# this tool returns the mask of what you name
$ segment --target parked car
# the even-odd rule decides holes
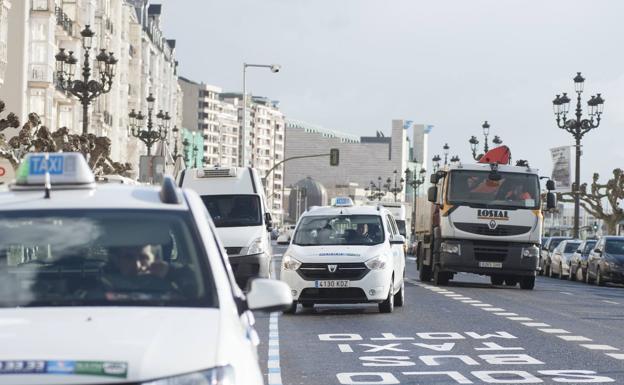
[[[588,259],[588,265],[586,279],[587,283],[595,282],[597,285],[601,286],[608,282],[624,283],[624,237],[620,236],[603,236],[597,243],[594,248],[590,253]]]
[[[549,276],[551,277],[558,276],[559,279],[563,279],[568,276],[571,257],[581,244],[581,240],[562,240],[550,255],[550,259]]]
[[[549,237],[542,245],[542,249],[540,253],[540,259],[538,265],[540,275],[550,275],[550,255],[560,242],[564,240],[573,239],[570,237],[557,236],[555,237]]]
[[[588,257],[590,252],[594,247],[598,241],[595,239],[589,239],[582,242],[579,246],[576,251],[572,256],[570,262],[570,273],[567,277],[571,280],[585,281],[587,266]]]

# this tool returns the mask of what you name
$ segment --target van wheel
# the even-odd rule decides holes
[[[394,309],[394,296],[392,292],[394,283],[392,279],[389,290],[388,297],[383,302],[378,305],[379,311],[382,313],[392,313]]]
[[[492,285],[494,285],[498,286],[503,285],[504,281],[503,277],[502,277],[498,275],[494,275],[490,277]]]
[[[432,275],[432,273],[431,266],[425,266],[423,260],[424,256],[421,255],[419,258],[419,263],[418,267],[419,271],[419,278],[421,282],[427,282],[431,281]]]
[[[520,288],[524,290],[533,290],[535,285],[535,276],[524,276],[520,278]]]
[[[433,275],[433,281],[434,285],[438,286],[442,286],[447,285],[450,279],[450,274],[448,273],[442,272],[441,273],[440,268],[437,264],[434,268]]]
[[[394,295],[394,302],[395,306],[400,307],[404,306],[405,296],[405,282],[404,279],[398,292]]]
[[[284,314],[296,314],[297,308],[297,303],[298,302],[294,301],[293,302],[289,308],[283,311]]]

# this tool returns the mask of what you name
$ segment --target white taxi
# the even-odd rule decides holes
[[[392,312],[395,306],[403,306],[405,293],[404,286],[405,262],[403,247],[405,240],[402,236],[391,213],[382,206],[355,206],[350,198],[336,198],[330,207],[319,207],[308,211],[300,218],[290,244],[283,256],[280,279],[290,286],[294,301],[288,312],[295,313],[299,303],[305,308],[310,308],[317,304],[378,303],[380,312]]]
[[[276,310],[288,307],[292,301],[288,286],[278,281],[263,279],[254,280],[246,298],[236,285],[226,254],[218,239],[209,215],[197,193],[177,188],[172,179],[166,178],[161,186],[97,185],[81,153],[29,154],[18,171],[16,181],[7,192],[0,194],[0,384],[180,384],[262,384],[264,379],[257,360],[257,334],[254,329],[252,310]]]

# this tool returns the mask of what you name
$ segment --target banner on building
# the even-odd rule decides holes
[[[556,186],[556,190],[561,192],[570,191],[572,186],[571,171],[572,147],[568,146],[561,146],[563,147],[550,148],[553,167],[551,179],[555,181]]]

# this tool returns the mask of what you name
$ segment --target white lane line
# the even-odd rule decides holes
[[[601,301],[605,303],[619,305],[620,303],[613,301],[607,300],[603,300]]]
[[[353,350],[349,344],[338,344],[338,346],[339,350],[343,353],[352,353],[353,351]]]
[[[624,360],[624,354],[614,353],[605,353],[606,355],[619,360]]]
[[[565,341],[578,342],[588,342],[592,341],[591,339],[583,336],[567,335],[557,335],[557,337]]]
[[[450,294],[444,294],[445,296],[450,297],[462,297],[462,295],[460,294],[452,294],[448,293]]]
[[[488,308],[483,308],[482,310],[493,312],[503,312],[506,310],[502,308],[490,307]]]
[[[619,349],[609,345],[591,344],[580,344],[580,346],[584,347],[591,350],[602,350],[615,351],[619,350]]]
[[[461,296],[463,297],[455,297],[452,299],[459,300],[469,300],[473,298],[469,297]]]
[[[475,300],[463,300],[460,302],[470,304],[477,303],[481,303],[481,301]]]
[[[495,315],[502,316],[518,316],[518,314],[517,313],[507,312],[503,312],[499,313],[494,313]]]
[[[529,327],[542,327],[546,328],[551,326],[550,324],[538,322],[523,322],[522,324]]]
[[[563,329],[549,328],[541,328],[537,330],[539,330],[545,333],[552,334],[569,334],[570,332]]]
[[[278,323],[279,313],[274,312],[270,314],[269,325],[269,340],[268,345],[269,345],[267,366],[268,372],[268,385],[282,385],[279,349],[279,338]]]
[[[491,304],[481,303],[474,303],[470,305],[473,305],[471,306],[480,307],[484,307],[484,308],[488,307],[488,308],[493,306]]]
[[[519,317],[514,316],[510,317],[507,317],[507,319],[515,321],[533,321],[533,319],[526,317]]]
[[[572,296],[573,294],[573,293],[562,291],[559,292],[562,294],[568,295]]]

